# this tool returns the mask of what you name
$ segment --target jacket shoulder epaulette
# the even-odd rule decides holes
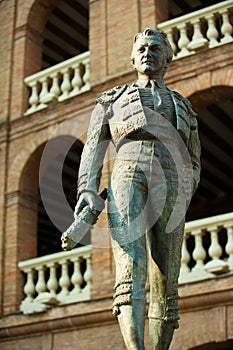
[[[103,92],[101,96],[98,98],[97,98],[96,102],[102,104],[107,104],[115,102],[122,94],[126,89],[127,87],[127,85],[123,85],[125,86],[117,86],[109,90]]]

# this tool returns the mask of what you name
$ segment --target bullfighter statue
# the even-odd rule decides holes
[[[165,34],[161,31],[148,28],[134,37],[132,56],[132,65],[137,71],[138,79],[135,83],[117,87],[105,92],[99,97],[91,118],[85,146],[82,155],[78,183],[78,202],[74,213],[77,218],[85,204],[99,213],[104,208],[104,200],[98,193],[104,157],[109,141],[115,145],[116,156],[108,188],[108,217],[116,268],[116,276],[113,309],[113,314],[117,316],[127,350],[143,350],[146,306],[146,288],[147,271],[149,267],[150,296],[148,318],[151,350],[167,350],[172,340],[174,329],[178,328],[178,280],[186,210],[189,202],[198,185],[200,174],[200,147],[196,115],[189,101],[178,93],[170,90],[164,84],[164,76],[171,62],[173,54],[171,46]]]

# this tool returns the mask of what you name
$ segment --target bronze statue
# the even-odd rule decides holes
[[[104,205],[103,199],[97,194],[99,186],[104,156],[109,142],[113,142],[117,152],[108,190],[108,216],[116,267],[116,278],[113,308],[113,314],[117,316],[127,350],[144,350],[144,334],[146,302],[147,259],[149,267],[150,286],[149,327],[151,350],[167,350],[170,345],[175,327],[178,328],[178,281],[185,217],[188,203],[198,184],[200,175],[200,146],[197,125],[196,114],[192,109],[190,102],[177,93],[165,87],[163,78],[173,57],[171,45],[163,32],[149,28],[135,35],[132,56],[132,63],[138,74],[138,80],[133,84],[114,88],[103,93],[98,100],[90,121],[86,144],[83,151],[79,172],[78,189],[78,202],[74,214],[79,215],[84,203],[100,211]],[[148,240],[148,258],[146,244]]]

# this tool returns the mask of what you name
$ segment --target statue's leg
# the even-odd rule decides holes
[[[145,321],[144,323],[145,317],[145,309],[146,305],[145,301],[133,299],[132,300],[130,305],[120,305],[119,310],[118,320],[127,350],[144,350],[144,335]]]
[[[144,332],[145,324],[146,292],[145,287],[147,275],[146,239],[145,235],[146,227],[146,220],[143,212],[147,196],[147,192],[143,183],[143,174],[137,173],[137,162],[123,161],[114,162],[116,171],[113,171],[111,184],[109,186],[108,210],[109,222],[116,268],[116,279],[113,309],[113,314],[117,316],[127,350],[144,350]]]
[[[152,173],[149,191],[150,199],[149,213],[150,223],[148,230],[148,239],[150,255],[149,262],[150,290],[149,321],[149,332],[150,336],[151,350],[168,350],[173,337],[174,329],[178,328],[178,278],[180,269],[181,251],[183,238],[186,203],[181,192],[180,195],[177,167],[172,155],[162,142],[155,142],[154,146],[154,158],[152,164]],[[168,137],[167,144],[175,153],[176,145],[173,146],[173,138]],[[163,202],[163,207],[159,204]]]
[[[144,235],[138,239],[123,246],[118,245],[116,241],[113,242],[113,248],[116,267],[116,279],[113,309],[113,314],[118,317],[118,320],[121,331],[127,350],[144,350],[144,336],[145,322],[146,300],[146,295],[145,286],[147,273],[146,250],[146,244],[145,235]]]
[[[151,350],[168,350],[172,340],[174,329],[178,328],[178,279],[180,268],[181,250],[183,237],[184,223],[184,219],[173,232],[167,233],[166,234],[164,224],[166,221],[163,216],[149,232],[150,250],[151,253],[149,267],[150,265],[150,296],[149,319],[149,329],[151,346]]]

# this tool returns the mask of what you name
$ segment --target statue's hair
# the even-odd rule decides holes
[[[164,44],[165,52],[167,59],[168,66],[172,60],[173,55],[173,51],[170,43],[168,39],[166,34],[163,32],[162,31],[149,28],[146,28],[143,32],[137,33],[134,37],[133,47],[131,56],[131,60],[132,64],[134,64],[135,50],[135,45],[138,39],[142,37],[147,37],[152,36],[159,37],[159,38],[162,42]]]

